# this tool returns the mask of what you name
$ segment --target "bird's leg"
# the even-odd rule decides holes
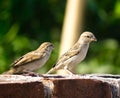
[[[68,75],[74,75],[68,68],[68,66],[65,66],[64,69]]]
[[[68,68],[68,66],[65,66],[64,69],[68,74],[69,75],[74,75]]]
[[[67,75],[74,75],[72,72],[67,69],[64,70],[69,74]]]

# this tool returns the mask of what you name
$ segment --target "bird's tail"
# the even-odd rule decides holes
[[[5,75],[3,74],[7,75],[11,75],[15,73],[15,69],[11,68],[11,69],[1,74]]]
[[[55,71],[57,70],[55,68],[51,68],[46,74],[49,74],[54,72]]]

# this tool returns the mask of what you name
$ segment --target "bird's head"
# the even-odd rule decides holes
[[[80,37],[78,41],[79,42],[85,44],[89,43],[93,41],[97,41],[97,40],[93,33],[86,31],[87,32],[83,32]]]
[[[37,50],[43,51],[41,50],[45,51],[43,50],[51,51],[55,48],[54,47],[52,43],[48,42],[45,42],[41,44]]]

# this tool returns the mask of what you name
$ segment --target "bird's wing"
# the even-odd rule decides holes
[[[31,52],[29,53],[28,53],[25,55],[14,61],[11,65],[11,66],[15,67],[28,63],[32,61],[34,61],[38,59],[40,59],[45,56],[45,53]]]
[[[57,65],[56,63],[53,67],[57,66],[58,65],[63,62],[64,62],[70,58],[77,55],[80,51],[81,51],[80,46],[78,43],[76,44],[71,48],[70,47],[70,51],[69,49],[65,54],[61,55],[59,59],[58,60]]]

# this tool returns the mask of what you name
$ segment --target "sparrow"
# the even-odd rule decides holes
[[[86,56],[89,46],[92,41],[97,41],[97,40],[93,33],[91,32],[85,31],[87,32],[83,32],[80,36],[78,40],[67,52],[60,56],[60,57],[57,62],[53,67],[54,68],[52,68],[45,74],[49,74],[54,72],[55,71],[60,70],[58,69],[63,69],[69,73],[69,74],[73,74],[72,73],[69,69],[74,66],[78,64],[82,61],[83,61]]]
[[[31,72],[36,70],[40,68],[46,63],[50,56],[52,51],[54,48],[53,44],[49,42],[45,42],[41,44],[38,49],[37,49],[26,54],[22,56],[18,59],[14,61],[11,65],[11,69],[8,71],[2,74],[20,74],[26,72]]]

